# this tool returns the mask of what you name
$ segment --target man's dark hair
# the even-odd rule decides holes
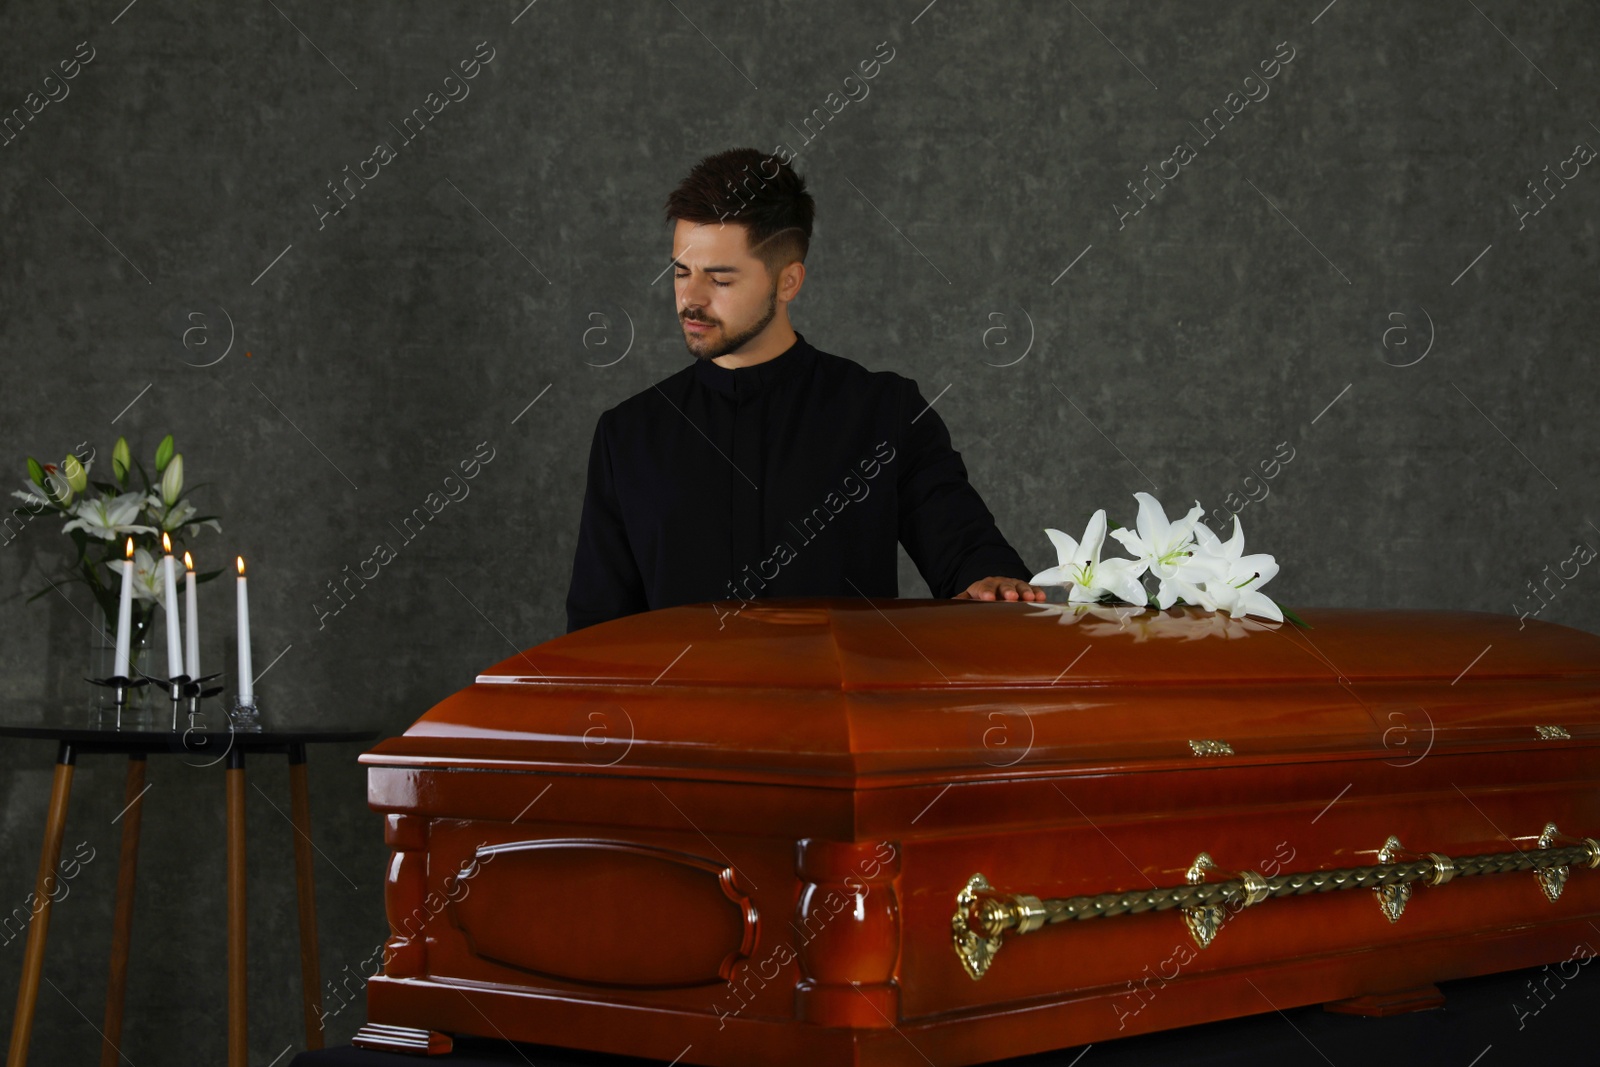
[[[762,260],[772,280],[789,263],[806,259],[814,215],[814,200],[806,190],[804,180],[782,159],[752,148],[741,148],[702,158],[667,199],[665,211],[668,220],[686,220],[696,224],[731,223],[746,225],[748,244],[753,254]]]

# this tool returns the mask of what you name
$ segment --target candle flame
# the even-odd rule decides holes
[[[237,567],[239,575],[243,576],[245,572],[245,565],[242,556],[237,557]]]
[[[131,536],[126,539],[126,545],[125,554],[127,559],[132,559],[134,555],[134,542]]]
[[[194,565],[191,554],[190,552],[186,551],[184,555],[184,564],[187,571],[194,571]]]
[[[167,532],[163,532],[162,538],[162,542],[164,553],[170,555],[172,550],[170,538]]]

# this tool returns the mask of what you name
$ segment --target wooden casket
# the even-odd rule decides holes
[[[358,1045],[425,1051],[463,1033],[710,1065],[960,1065],[1305,1004],[1379,1015],[1437,1005],[1437,981],[1569,960],[1600,939],[1600,691],[1600,637],[1559,625],[1475,612],[1306,610],[1307,628],[1209,613],[987,601],[763,599],[733,614],[700,604],[627,617],[559,637],[506,660],[366,755],[370,805],[386,817],[389,942]]]

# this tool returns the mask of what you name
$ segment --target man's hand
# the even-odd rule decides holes
[[[989,577],[974,582],[964,591],[956,595],[953,599],[1000,600],[1013,601],[1022,600],[1026,601],[1045,600],[1047,595],[1045,590],[1032,586],[1028,582],[1008,577]]]

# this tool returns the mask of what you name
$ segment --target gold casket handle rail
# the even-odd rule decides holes
[[[1557,900],[1572,865],[1600,868],[1600,840],[1588,836],[1569,846],[1557,848],[1555,842],[1563,837],[1552,823],[1546,825],[1536,850],[1500,852],[1455,858],[1433,851],[1415,858],[1385,862],[1401,850],[1393,837],[1379,853],[1380,863],[1366,866],[1284,873],[1270,878],[1250,869],[1222,881],[1206,882],[1204,872],[1216,866],[1205,852],[1196,858],[1183,885],[1054,899],[1029,895],[997,892],[981,872],[973,875],[958,893],[951,924],[954,949],[966,973],[976,982],[987,972],[1007,935],[1019,936],[1065,921],[1104,918],[1181,908],[1192,936],[1201,948],[1208,946],[1224,921],[1223,910],[1239,911],[1272,898],[1351,889],[1406,886],[1419,882],[1438,887],[1462,877],[1533,871],[1548,901]],[[1389,921],[1398,921],[1398,910]]]

